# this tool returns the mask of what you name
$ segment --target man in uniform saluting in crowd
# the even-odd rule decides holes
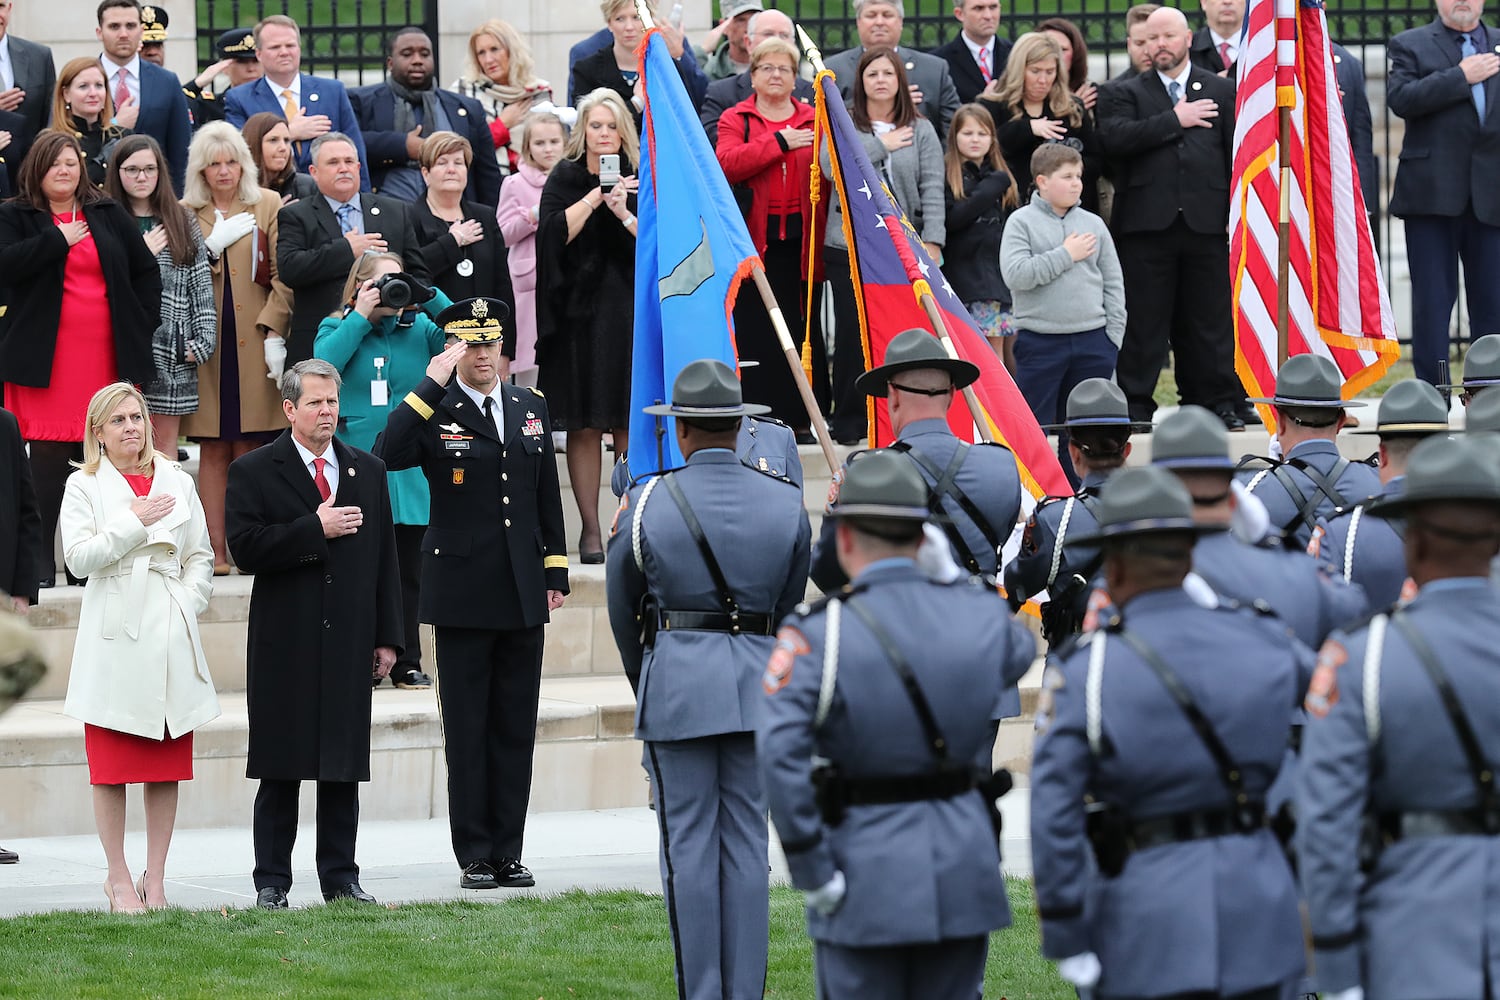
[[[767,832],[764,801],[755,766],[755,731],[761,715],[760,683],[778,622],[802,599],[806,589],[810,529],[800,490],[786,480],[744,463],[735,453],[743,417],[769,408],[743,402],[740,383],[726,363],[705,359],[686,364],[673,383],[671,404],[647,407],[645,413],[674,417],[673,433],[687,464],[634,485],[623,498],[612,529],[606,575],[611,628],[637,699],[636,736],[645,742],[644,764],[651,776],[661,837],[662,880],[676,955],[677,996],[697,1000],[763,995],[768,945]]]
[[[451,834],[463,889],[534,886],[534,877],[520,860],[530,788],[546,622],[570,591],[560,492],[546,402],[539,391],[503,383],[498,375],[507,306],[500,300],[480,297],[455,303],[435,319],[456,342],[429,362],[425,379],[393,410],[374,450],[394,470],[421,466],[432,494],[429,527],[424,539],[418,618],[435,627],[437,688],[447,764]]]

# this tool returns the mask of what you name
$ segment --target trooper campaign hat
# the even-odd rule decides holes
[[[1472,432],[1500,432],[1500,392],[1479,394],[1464,411],[1464,430]]]
[[[1089,534],[1069,535],[1064,542],[1064,546],[1097,545],[1103,542],[1137,536],[1170,532],[1187,532],[1195,535],[1227,529],[1227,525],[1201,525],[1194,522],[1192,497],[1180,479],[1164,467],[1125,468],[1108,479],[1095,506],[1097,529]]]
[[[453,304],[439,313],[435,320],[447,336],[452,336],[467,344],[484,344],[503,342],[503,322],[510,317],[509,307],[504,301],[485,297],[474,297]]]
[[[1344,400],[1341,394],[1343,379],[1338,367],[1328,358],[1312,354],[1300,354],[1288,359],[1278,371],[1274,396],[1249,398],[1248,402],[1284,407],[1317,408],[1343,408],[1364,406],[1364,402]]]
[[[231,59],[242,62],[256,61],[256,46],[253,28],[233,28],[222,33],[217,39],[215,48],[219,59]]]
[[[723,362],[715,359],[701,359],[688,363],[679,373],[673,383],[671,403],[643,407],[645,414],[691,418],[713,418],[765,414],[772,408],[763,405],[744,403],[741,384],[733,369]]]
[[[825,516],[836,518],[850,516],[912,521],[934,520],[929,505],[931,494],[930,488],[910,457],[890,449],[872,449],[851,454],[837,502],[830,506]]]
[[[1408,458],[1402,493],[1370,502],[1366,508],[1368,514],[1383,518],[1404,517],[1413,506],[1429,502],[1446,501],[1476,501],[1500,505],[1500,463],[1495,462],[1495,450],[1478,435],[1450,436],[1438,434],[1419,443]]]
[[[164,43],[168,38],[169,15],[165,9],[156,5],[146,5],[141,8],[140,18],[142,27],[141,40],[143,44],[155,44]]]
[[[1125,395],[1110,379],[1096,377],[1084,380],[1074,387],[1067,398],[1064,423],[1041,426],[1043,430],[1051,432],[1066,429],[1077,429],[1093,427],[1124,427],[1133,432],[1151,430],[1151,424],[1131,420]]]
[[[962,389],[978,379],[979,371],[977,366],[969,362],[949,357],[941,342],[927,330],[911,329],[898,334],[888,343],[882,365],[865,372],[856,379],[855,388],[869,396],[884,397],[888,395],[888,384],[892,378],[903,372],[920,369],[933,369],[948,372],[956,389]]]
[[[1186,404],[1158,424],[1152,436],[1152,465],[1170,470],[1221,470],[1230,474],[1236,467],[1236,462],[1230,458],[1227,432],[1221,419],[1206,408]]]
[[[1401,436],[1421,436],[1448,431],[1448,408],[1439,392],[1427,382],[1417,379],[1408,379],[1397,383],[1388,390],[1379,402],[1375,427],[1351,430],[1351,434],[1378,435],[1382,437]]]
[[[1462,383],[1448,383],[1437,385],[1437,389],[1472,389],[1500,385],[1500,334],[1488,334],[1473,341],[1464,356]]]

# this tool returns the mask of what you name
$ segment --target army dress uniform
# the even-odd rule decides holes
[[[981,990],[989,933],[1011,923],[995,831],[984,796],[975,786],[991,770],[991,722],[1001,697],[1018,683],[1035,657],[1035,641],[1010,615],[996,592],[972,577],[945,584],[926,577],[912,559],[888,559],[868,565],[844,591],[799,609],[784,625],[764,677],[766,716],[758,733],[759,761],[770,807],[795,887],[808,891],[842,881],[847,893],[831,915],[810,907],[807,932],[815,944],[819,998],[970,1000]],[[923,521],[928,515],[928,489],[905,460],[879,449],[853,462],[832,517],[872,510],[857,481],[863,468],[887,462],[909,478],[904,517]],[[902,674],[920,691],[925,711],[917,707]],[[872,509],[890,517],[889,505]]]
[[[788,482],[747,466],[728,448],[703,448],[692,453],[683,466],[646,479],[628,491],[616,516],[607,550],[606,584],[611,628],[637,699],[636,736],[644,742],[643,762],[652,779],[660,838],[661,878],[676,955],[676,995],[685,1000],[762,997],[768,944],[768,837],[763,796],[755,767],[755,731],[761,716],[760,680],[774,642],[775,625],[803,598],[806,588],[810,527],[800,491]],[[674,384],[672,404],[646,411],[714,418],[766,410],[742,403],[739,382],[726,364],[699,360],[684,367]]]
[[[429,526],[423,540],[418,618],[435,627],[438,691],[448,772],[450,822],[456,859],[465,869],[481,861],[494,868],[502,884],[529,885],[532,876],[519,864],[530,788],[545,626],[549,618],[548,591],[568,592],[568,567],[560,492],[546,401],[538,391],[499,382],[487,399],[499,401],[499,429],[474,390],[454,376],[446,387],[425,376],[393,411],[374,449],[392,471],[420,466],[431,493]],[[473,299],[456,303],[436,318],[445,331],[473,344],[498,341],[502,335],[495,317],[505,305],[497,300]]]
[[[222,97],[223,91],[215,90],[215,80],[200,88],[194,78],[186,81],[183,87],[194,129],[212,121],[221,121],[225,119]],[[252,28],[234,28],[220,34],[215,44],[216,60],[232,59],[241,62],[256,62],[256,45]]]
[[[1097,996],[1113,998],[1164,996],[1279,997],[1305,968],[1296,886],[1286,857],[1264,821],[1264,799],[1284,761],[1291,710],[1300,702],[1312,670],[1312,654],[1275,622],[1247,608],[1201,606],[1180,585],[1137,593],[1109,623],[1048,658],[1031,777],[1031,842],[1043,955],[1064,965],[1092,955]],[[1164,532],[1197,533],[1186,488],[1164,469],[1126,469],[1113,478],[1101,497],[1098,532],[1078,544]]]

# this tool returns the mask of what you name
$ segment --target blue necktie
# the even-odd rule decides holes
[[[336,213],[342,233],[349,233],[358,231],[353,217],[354,211],[352,204],[341,204]]]
[[[1169,96],[1174,107],[1181,99],[1182,89],[1178,81],[1174,80],[1169,83],[1168,90]]]
[[[1471,89],[1473,100],[1481,125],[1485,122],[1486,114],[1485,86],[1483,82],[1472,84]],[[1479,50],[1474,43],[1472,36],[1468,33],[1464,33],[1460,38],[1461,56],[1466,57],[1478,54]]]

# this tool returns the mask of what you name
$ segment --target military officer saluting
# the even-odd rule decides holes
[[[1401,493],[1408,457],[1421,439],[1448,431],[1448,407],[1436,389],[1425,381],[1409,378],[1391,387],[1379,403],[1376,428],[1354,430],[1353,434],[1379,435],[1379,477],[1382,488],[1375,496],[1336,511],[1319,524],[1307,549],[1333,574],[1364,589],[1371,607],[1385,607],[1400,598],[1407,576],[1400,518],[1370,518],[1366,512],[1369,504]]]
[[[1230,527],[1240,501],[1231,487],[1235,464],[1229,456],[1229,438],[1220,417],[1202,407],[1184,406],[1161,421],[1152,437],[1152,465],[1174,472],[1192,495],[1194,521],[1200,526],[1222,529],[1203,535],[1193,549],[1193,573],[1219,596],[1247,605],[1260,602],[1274,611],[1302,642],[1316,649],[1332,630],[1365,613],[1368,605],[1360,588],[1332,578],[1310,555],[1286,549],[1275,537],[1246,543]]]
[[[1020,481],[1016,462],[1010,450],[995,444],[971,445],[957,438],[946,421],[958,392],[979,378],[977,366],[948,356],[940,341],[925,329],[911,329],[897,335],[888,344],[883,364],[859,376],[855,386],[867,395],[887,399],[890,422],[896,438],[892,448],[909,456],[934,491],[936,507],[946,518],[942,525],[956,560],[968,573],[994,580],[998,572],[998,550],[1009,537],[1020,515]],[[812,578],[826,593],[848,582],[836,556],[833,522],[825,522],[814,550]]]
[[[1043,636],[1052,644],[1058,644],[1080,629],[1086,612],[1092,587],[1103,561],[1097,548],[1068,546],[1073,537],[1094,532],[1096,501],[1107,479],[1123,466],[1131,451],[1130,436],[1134,430],[1149,430],[1150,426],[1131,421],[1125,394],[1108,379],[1092,378],[1079,383],[1068,396],[1065,423],[1043,429],[1069,432],[1069,456],[1082,478],[1079,490],[1073,497],[1046,497],[1027,521],[1019,553],[1005,568],[1004,583],[1011,606],[1018,609],[1030,598],[1046,593],[1050,596],[1042,611]]]
[[[546,401],[537,390],[520,388],[498,380],[506,305],[500,300],[474,297],[445,308],[435,320],[456,342],[429,362],[425,378],[394,408],[374,450],[392,470],[421,467],[432,493],[429,526],[424,538],[418,617],[435,627],[438,694],[448,772],[450,827],[463,888],[534,885],[533,875],[521,862],[525,819],[530,790],[545,624],[569,591],[562,508]]]
[[[671,404],[647,407],[645,412],[674,418],[673,433],[687,464],[633,486],[620,503],[608,547],[606,581],[611,628],[637,699],[636,736],[645,742],[644,764],[651,776],[660,831],[662,882],[676,954],[677,995],[684,1000],[762,996],[768,944],[768,840],[764,800],[755,764],[755,733],[761,714],[760,681],[773,647],[776,624],[800,602],[806,590],[810,529],[800,490],[786,480],[744,465],[734,452],[743,417],[769,408],[745,403],[734,370],[716,360],[698,360],[685,366],[674,381]]]
[[[1418,589],[1414,598],[1334,637],[1324,646],[1306,704],[1310,718],[1304,738],[1298,795],[1300,869],[1312,930],[1317,983],[1324,997],[1342,1000],[1431,997],[1449,1000],[1487,1000],[1500,980],[1500,804],[1493,775],[1500,758],[1500,594],[1489,580],[1491,559],[1500,551],[1500,467],[1480,435],[1429,438],[1412,451],[1403,492],[1368,506],[1368,517],[1404,517],[1407,566]]]
[[[1500,334],[1487,334],[1473,341],[1464,355],[1463,374],[1460,384],[1441,384],[1435,387],[1442,390],[1460,389],[1459,399],[1466,408],[1486,389],[1500,385]]]
[[[819,998],[971,1000],[981,992],[989,933],[1010,923],[998,849],[985,798],[1000,789],[987,783],[992,749],[990,722],[1003,692],[1017,683],[1034,657],[1035,644],[992,589],[971,576],[946,585],[926,577],[914,562],[930,510],[930,489],[909,457],[882,448],[853,455],[837,502],[831,510],[837,555],[852,584],[838,594],[801,609],[783,625],[764,677],[766,716],[758,734],[759,760],[771,811],[795,886],[806,894]]]
[[[1202,607],[1183,588],[1197,537],[1223,527],[1195,523],[1191,497],[1179,479],[1162,468],[1122,470],[1105,486],[1097,506],[1098,528],[1072,544],[1102,547],[1107,587],[1117,610],[1109,622],[1050,659],[1043,684],[1031,781],[1031,843],[1043,952],[1071,984],[1109,998],[1178,996],[1277,999],[1303,973],[1305,965],[1296,887],[1282,848],[1265,824],[1264,799],[1284,760],[1290,711],[1301,699],[1312,670],[1312,654],[1275,621],[1245,608]]]
[[[1248,456],[1241,461],[1240,479],[1265,506],[1274,526],[1289,547],[1306,549],[1319,518],[1374,494],[1379,488],[1378,476],[1370,466],[1341,457],[1336,443],[1339,430],[1346,424],[1346,409],[1366,404],[1341,398],[1343,379],[1336,365],[1328,358],[1304,353],[1291,358],[1279,369],[1274,397],[1252,399],[1248,402],[1273,405],[1277,415],[1275,434],[1283,456],[1279,459]],[[1263,469],[1248,468],[1253,463],[1264,464]]]

